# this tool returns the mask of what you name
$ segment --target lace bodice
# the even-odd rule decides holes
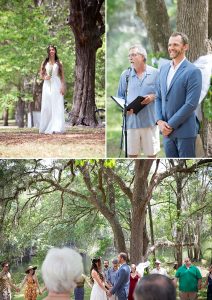
[[[55,64],[53,65],[48,62],[47,61],[46,68],[45,66],[47,74],[53,77],[58,76],[58,73],[59,67],[57,63],[53,63]]]

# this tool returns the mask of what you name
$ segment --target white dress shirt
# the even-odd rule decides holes
[[[171,82],[175,74],[179,68],[180,66],[186,58],[186,57],[175,67],[174,68],[173,61],[170,62],[171,67],[170,67],[167,78],[167,89],[168,91]]]

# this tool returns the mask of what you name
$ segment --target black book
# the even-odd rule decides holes
[[[135,113],[136,114],[146,106],[146,104],[142,104],[142,102],[145,98],[146,97],[139,96],[134,100],[126,107],[127,111],[130,111],[128,110],[133,109],[133,113]],[[124,99],[112,96],[111,97],[123,110],[124,108]]]

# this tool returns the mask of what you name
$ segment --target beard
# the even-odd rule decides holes
[[[180,51],[173,51],[170,53],[169,54],[170,58],[173,59],[177,58],[179,56],[183,53],[183,50],[178,50]]]

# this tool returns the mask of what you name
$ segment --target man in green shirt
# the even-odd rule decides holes
[[[179,279],[179,283],[180,299],[183,300],[194,300],[198,299],[198,298],[197,294],[199,289],[201,289],[202,276],[198,268],[195,266],[191,264],[191,261],[188,257],[184,259],[185,264],[180,267],[177,271],[175,275],[175,284],[177,284],[177,279]]]

